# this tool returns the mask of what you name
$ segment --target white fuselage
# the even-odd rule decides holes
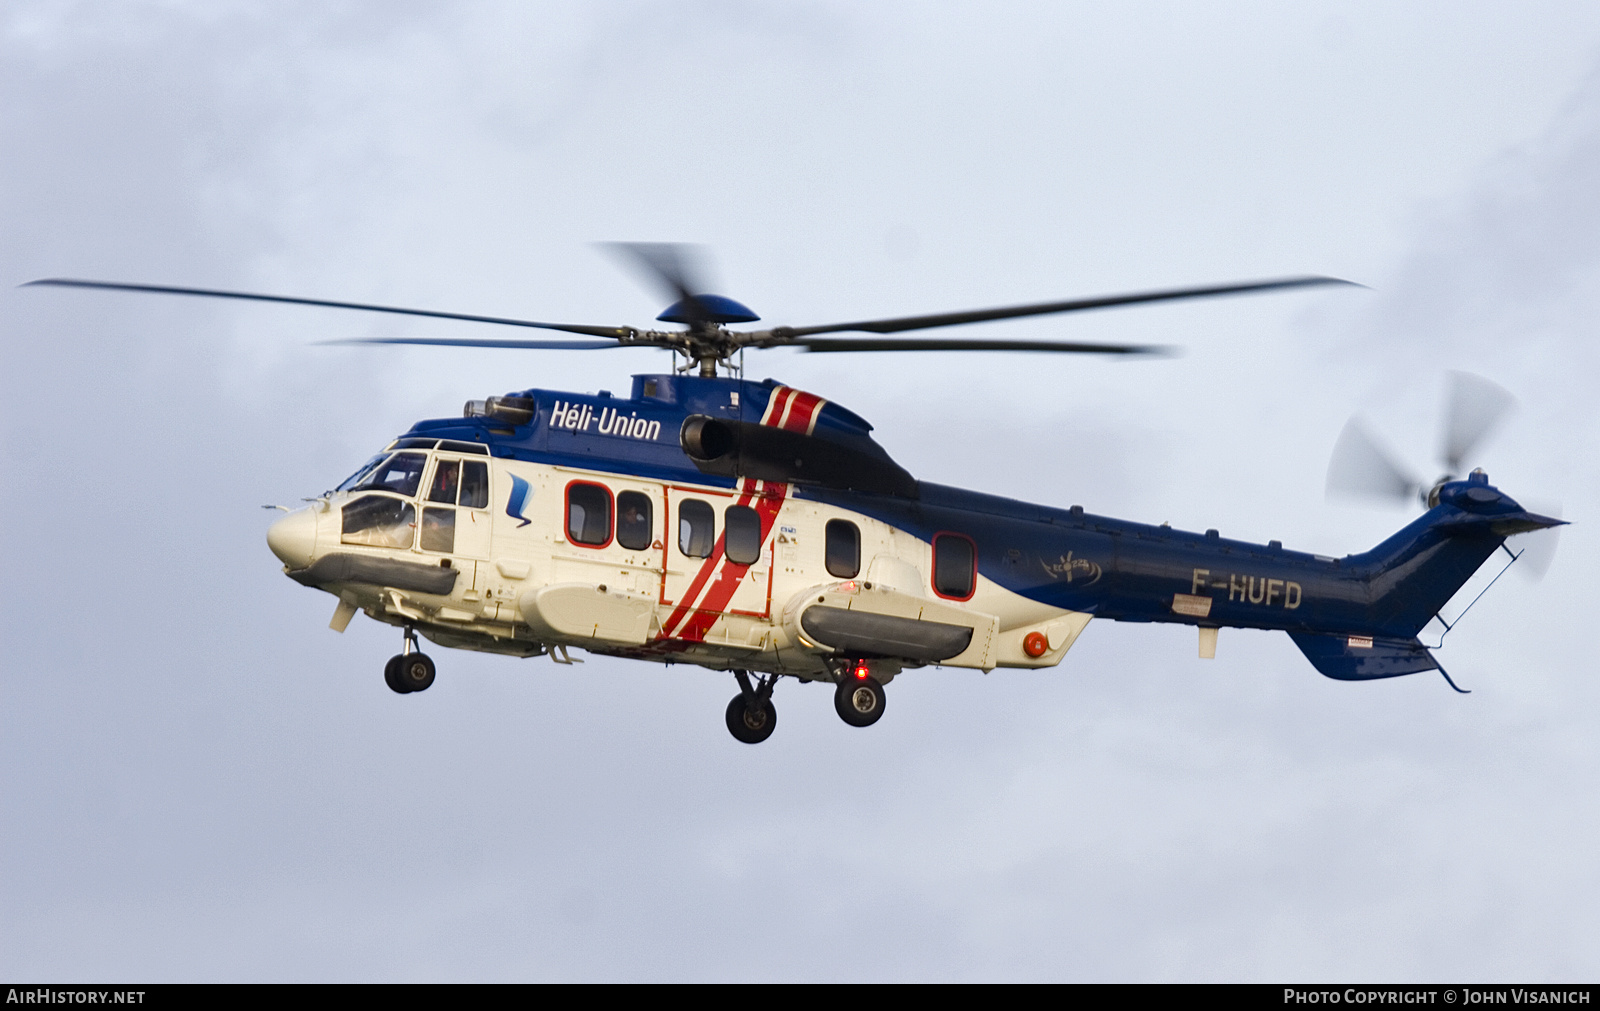
[[[827,678],[837,651],[807,634],[800,617],[811,605],[971,628],[970,644],[938,663],[977,669],[1056,665],[1089,620],[1089,615],[1051,607],[1005,589],[974,571],[966,600],[942,595],[931,585],[932,544],[876,519],[794,495],[792,486],[745,480],[735,490],[440,450],[425,451],[427,468],[412,496],[374,489],[336,492],[278,521],[268,539],[291,575],[341,598],[334,625],[340,629],[356,608],[389,624],[410,625],[440,645],[525,656],[564,646],[649,660]],[[443,568],[456,571],[452,586],[432,590],[378,585],[328,564],[353,558],[370,565],[396,563],[436,580]],[[730,507],[760,513],[763,536],[742,548],[752,559],[731,560]],[[487,501],[438,490],[470,463],[488,465]],[[352,530],[345,511],[355,504],[396,518],[389,528]],[[828,555],[828,539],[854,529],[855,559]],[[873,667],[885,681],[901,667],[887,662]],[[302,578],[323,570],[333,578]]]

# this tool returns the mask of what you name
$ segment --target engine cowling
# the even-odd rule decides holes
[[[691,414],[680,429],[680,445],[701,472],[726,477],[746,477],[760,480],[817,484],[828,487],[912,498],[918,497],[917,481],[868,436],[832,437],[828,435],[800,433],[753,423]]]

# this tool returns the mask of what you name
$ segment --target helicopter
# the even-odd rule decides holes
[[[1475,471],[1456,476],[1485,425],[1471,418],[1453,434],[1447,471],[1427,489],[1416,486],[1357,432],[1343,456],[1344,482],[1420,497],[1425,512],[1369,551],[1334,557],[1137,522],[936,484],[910,475],[872,436],[872,424],[840,404],[774,380],[748,381],[737,363],[745,351],[790,346],[809,352],[1008,351],[1145,356],[1171,351],[1156,345],[892,336],[904,332],[1122,306],[1347,285],[1337,277],[1303,276],[845,323],[733,330],[760,317],[700,282],[691,246],[621,242],[611,247],[675,298],[658,319],[681,330],[569,324],[227,290],[49,277],[32,285],[283,303],[561,331],[584,339],[372,338],[327,343],[435,345],[572,351],[644,346],[669,349],[684,363],[670,372],[634,375],[628,396],[528,389],[468,401],[460,417],[418,421],[330,491],[274,520],[265,539],[289,579],[337,598],[330,627],[342,633],[357,612],[402,630],[402,648],[383,668],[386,686],[404,696],[428,690],[438,670],[418,642],[575,665],[571,650],[731,672],[738,689],[723,714],[732,737],[750,745],[769,739],[778,722],[772,694],[781,677],[832,685],[837,715],[854,728],[874,725],[886,710],[886,686],[903,673],[932,665],[982,670],[1057,666],[1093,618],[1194,626],[1201,658],[1214,658],[1221,627],[1285,631],[1317,671],[1336,680],[1365,681],[1435,670],[1461,691],[1418,635],[1477,569],[1513,535],[1562,526],[1561,519],[1530,512]]]

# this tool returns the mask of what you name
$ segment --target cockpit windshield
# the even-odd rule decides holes
[[[339,491],[386,491],[409,497],[416,494],[427,460],[427,453],[402,452],[386,457],[377,457],[339,487]]]
[[[342,492],[348,491],[357,486],[369,476],[382,462],[388,458],[389,454],[385,452],[372,457],[350,476],[337,486],[336,491]]]

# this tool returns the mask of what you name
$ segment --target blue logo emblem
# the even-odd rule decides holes
[[[522,478],[511,474],[512,490],[508,500],[506,511],[507,515],[515,519],[521,520],[518,528],[528,525],[532,521],[523,515],[523,511],[532,493],[532,489],[528,482]]]

